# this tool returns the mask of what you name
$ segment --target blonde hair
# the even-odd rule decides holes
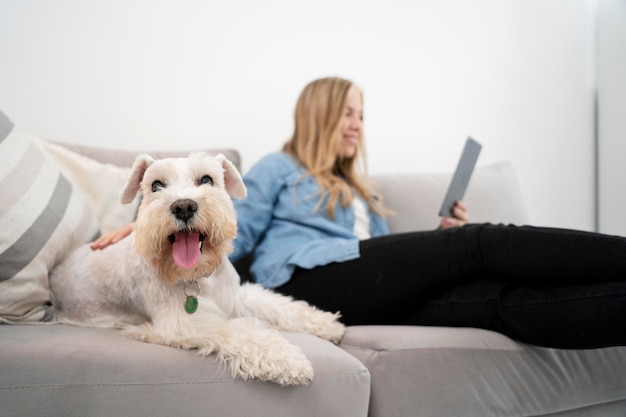
[[[332,219],[337,204],[347,207],[352,202],[355,192],[362,197],[369,207],[380,216],[389,212],[375,193],[368,181],[365,159],[365,149],[362,132],[354,156],[347,158],[338,156],[342,144],[341,125],[345,115],[348,93],[353,89],[357,89],[363,101],[362,91],[350,81],[335,77],[329,77],[310,82],[301,93],[296,105],[294,119],[294,133],[284,145],[282,150],[299,161],[309,173],[305,174],[315,178],[321,190],[318,204],[318,208],[326,201],[326,214]]]

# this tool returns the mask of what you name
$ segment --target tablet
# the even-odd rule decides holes
[[[469,136],[465,144],[462,154],[455,171],[439,212],[439,216],[453,217],[451,210],[456,202],[462,200],[469,182],[481,149],[482,145]]]

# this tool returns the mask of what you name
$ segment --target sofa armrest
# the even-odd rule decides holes
[[[372,175],[372,179],[382,192],[384,202],[396,213],[387,219],[392,233],[421,230],[431,230],[437,228],[439,224],[438,212],[451,179],[452,173],[398,173]],[[515,224],[524,224],[527,218],[523,200],[513,166],[507,162],[501,162],[476,168],[470,181],[464,200],[468,207],[471,222],[481,222]]]

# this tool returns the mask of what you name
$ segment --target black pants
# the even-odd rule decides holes
[[[361,241],[361,257],[351,261],[331,264],[308,270],[299,268],[294,273],[291,280],[276,290],[327,310],[341,312],[343,322],[349,325],[366,324],[400,324],[480,327],[497,331],[524,342],[540,345],[564,348],[590,348],[626,344],[626,238],[562,229],[482,224],[471,224],[460,228],[392,235]]]

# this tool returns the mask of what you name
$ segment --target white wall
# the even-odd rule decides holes
[[[626,175],[626,0],[603,0],[599,2],[598,19],[598,41],[597,58],[598,88],[599,186],[599,231],[607,233],[626,235],[626,187],[624,183]]]
[[[314,2],[295,0],[89,0],[0,0],[0,108],[24,130],[50,139],[112,147],[181,149],[230,145],[243,151],[244,171],[262,155],[277,149],[291,132],[293,106],[302,87],[312,79],[334,74],[352,79],[364,88],[366,128],[371,173],[417,170],[451,171],[455,166],[464,140],[470,134],[485,145],[478,165],[508,159],[516,165],[532,224],[592,229],[594,219],[593,188],[594,0],[318,0]]]

